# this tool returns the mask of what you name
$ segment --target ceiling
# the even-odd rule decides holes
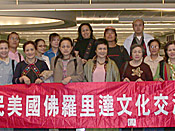
[[[29,40],[34,40],[37,38],[44,38],[48,44],[48,37],[50,33],[56,32],[60,34],[61,36],[70,37],[74,40],[77,36],[78,25],[83,22],[88,22],[92,25],[94,32],[95,37],[98,38],[103,37],[103,33],[106,26],[112,26],[116,28],[118,36],[118,43],[122,44],[125,39],[133,32],[132,27],[132,21],[135,19],[140,18],[145,21],[145,32],[151,34],[156,37],[168,34],[174,33],[175,27],[175,0],[1,0],[0,3],[0,20],[1,18],[0,27],[1,25],[0,32],[2,34],[7,34],[12,31],[16,31],[20,34],[21,38]],[[39,18],[44,19],[49,22],[49,18],[51,22],[43,23],[30,23],[29,21],[34,21]],[[20,20],[21,24],[14,24],[19,23]],[[5,21],[3,25],[2,21]],[[11,23],[11,25],[8,24]]]

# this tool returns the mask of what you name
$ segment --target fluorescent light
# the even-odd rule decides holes
[[[106,17],[101,18],[103,17],[77,17],[76,20],[79,21],[99,21],[112,20],[117,20],[118,22],[119,18],[117,17],[113,18],[115,17],[112,18]]]

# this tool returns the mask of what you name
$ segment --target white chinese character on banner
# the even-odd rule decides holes
[[[81,111],[86,113],[80,113],[81,118],[83,116],[95,116],[94,109],[94,102],[93,95],[83,95],[82,98],[82,107]]]
[[[150,114],[150,110],[148,109],[147,113],[145,110],[146,103],[147,104],[149,101],[148,97],[145,101],[145,94],[141,94],[143,95],[139,94],[136,104],[135,104],[138,108],[138,116],[141,116],[141,109],[140,109],[142,106],[142,111],[143,115],[149,115]],[[141,96],[142,98],[142,104],[141,104],[140,100],[141,102]]]
[[[26,114],[27,118],[29,116],[40,116],[40,96],[38,95],[27,95],[26,100]]]
[[[119,97],[118,96],[117,101],[120,101],[120,104],[122,108],[122,111],[118,112],[118,114],[119,116],[123,114],[124,113],[125,113],[131,116],[132,112],[127,110],[128,104],[129,106],[129,101],[132,101],[132,97],[126,97],[126,94],[123,94],[123,97]],[[126,101],[126,103],[124,107],[123,101]]]
[[[9,116],[13,115],[15,113],[19,116],[21,116],[21,112],[18,111],[22,111],[22,103],[21,105],[22,98],[21,98],[17,95],[16,94],[16,98],[13,94],[12,97],[8,98],[9,101],[8,108],[7,110],[12,111],[8,113]]]
[[[53,117],[54,117],[59,113],[58,98],[55,98],[55,95],[51,95],[49,99],[49,95],[46,95],[46,98],[44,103],[45,109],[45,116],[48,116],[48,112],[49,110],[49,115],[50,117],[53,113]]]
[[[113,104],[113,97],[111,96],[109,96],[109,94],[105,96],[100,95],[99,97],[103,100],[99,100],[99,103],[102,105],[99,105],[99,107],[101,110],[99,114],[100,114],[101,117],[101,115],[106,116],[114,116],[114,112],[112,111],[114,111]]]
[[[173,114],[175,114],[175,106],[174,104]],[[171,100],[174,102],[175,102],[175,99]],[[175,94],[173,95],[174,97],[175,95]]]
[[[65,118],[68,114],[69,118],[71,116],[77,116],[76,113],[76,108],[75,99],[75,95],[63,95],[63,99],[62,106],[63,104],[62,111],[62,116],[63,114]]]
[[[164,100],[168,100],[168,96],[162,96],[162,92],[160,95],[161,96],[154,96],[154,100],[157,100],[154,105],[157,106],[158,106],[159,110],[153,113],[156,115],[160,114],[161,112],[166,115],[168,115],[168,112],[164,110],[165,104],[167,107],[168,103]],[[158,103],[162,100],[163,103],[161,107],[161,104]]]
[[[3,100],[3,96],[0,96],[0,104],[3,104],[1,105],[0,106],[0,108],[4,108]],[[4,111],[0,111],[0,116],[3,116],[4,115]]]

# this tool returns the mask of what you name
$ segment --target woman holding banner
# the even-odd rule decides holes
[[[12,84],[13,72],[14,74],[15,67],[17,62],[15,60],[11,60],[8,56],[9,50],[9,44],[8,42],[4,40],[0,40],[0,73],[1,71],[0,76],[0,85],[3,85]]]
[[[152,73],[150,67],[145,63],[143,61],[144,48],[141,45],[135,44],[132,46],[131,47],[131,52],[132,60],[128,62],[124,63],[120,69],[121,80],[124,81],[130,82],[131,81],[152,81],[153,79]]]
[[[44,70],[48,70],[48,68],[47,64],[43,61],[40,60],[36,58],[36,47],[34,42],[32,41],[27,41],[23,46],[23,50],[26,56],[26,59],[23,61],[22,61],[17,64],[15,72],[13,78],[13,83],[16,84],[24,83],[28,85],[32,83],[34,83],[39,84],[43,82],[42,78],[40,77],[40,73],[44,71]]]
[[[118,68],[114,61],[107,57],[109,47],[108,42],[104,39],[98,39],[95,43],[95,48],[96,56],[93,57],[93,59],[87,60],[89,61],[85,64],[84,69],[85,77],[85,81],[90,82],[107,82],[120,81],[120,76]]]
[[[159,62],[159,64],[157,68],[156,74],[155,75],[154,80],[158,81],[171,80],[175,80],[175,41],[171,42],[170,42],[165,45],[164,49],[165,55],[165,59]]]

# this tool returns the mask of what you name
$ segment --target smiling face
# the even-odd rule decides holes
[[[0,43],[0,58],[3,59],[7,58],[8,57],[9,47],[8,49],[8,44],[6,43]]]
[[[175,59],[175,45],[173,44],[172,44],[168,46],[167,50],[167,54],[170,59]]]
[[[108,42],[112,42],[115,41],[116,38],[115,33],[113,30],[107,30],[105,33],[105,38]]]
[[[102,58],[106,58],[107,54],[108,49],[107,51],[107,45],[103,44],[99,44],[97,47],[95,52],[96,52],[97,57]]]
[[[140,61],[141,60],[143,55],[142,48],[140,47],[135,47],[132,51],[132,59],[136,61]]]
[[[89,26],[85,25],[84,24],[81,28],[81,34],[84,39],[89,39],[91,34],[91,32]]]
[[[34,46],[35,45],[29,44],[27,45],[26,45],[24,53],[25,53],[27,59],[35,59],[36,50]]]
[[[68,40],[64,40],[59,44],[61,44],[59,48],[64,57],[69,57],[71,52],[73,48],[71,45],[70,41]]]
[[[43,54],[44,54],[46,49],[46,45],[44,41],[40,40],[37,44],[37,52]]]

